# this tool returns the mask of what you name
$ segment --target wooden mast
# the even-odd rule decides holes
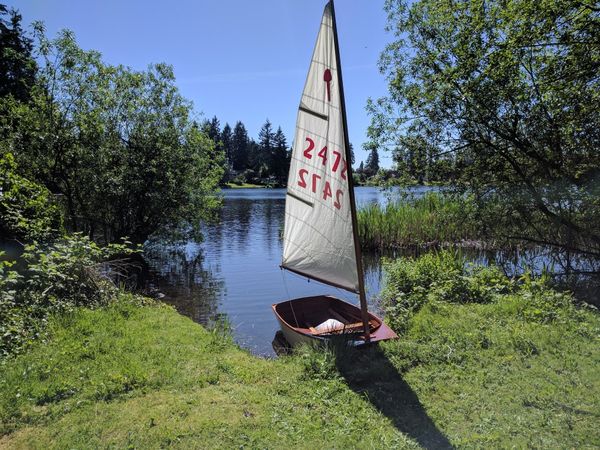
[[[365,291],[361,249],[357,229],[357,220],[353,178],[352,162],[349,142],[347,120],[342,75],[337,28],[335,13],[334,0],[330,0],[333,26],[334,42],[337,66],[338,81],[340,96],[344,135],[344,141],[346,160],[348,163],[348,181],[350,201],[353,236],[357,267],[361,312],[366,342],[370,342],[370,333],[368,313]]]

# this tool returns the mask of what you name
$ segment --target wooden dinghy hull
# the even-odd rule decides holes
[[[367,345],[364,334],[364,328],[358,323],[362,324],[360,308],[331,296],[314,296],[290,300],[272,305],[275,316],[286,339],[291,346],[297,346],[304,343],[326,342],[336,336],[344,335],[348,337],[348,342],[355,346]],[[397,334],[378,317],[369,312],[369,321],[371,326],[370,343],[397,338]],[[334,319],[344,323],[343,329],[336,329],[331,332],[319,332],[314,328],[329,319]]]

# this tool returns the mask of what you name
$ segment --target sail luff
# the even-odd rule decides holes
[[[330,0],[332,15],[334,42],[340,96],[345,148],[346,157],[349,162],[348,167],[348,180],[352,225],[352,232],[356,259],[361,313],[366,342],[370,342],[370,332],[368,311],[364,283],[364,276],[360,243],[358,233],[356,207],[354,191],[354,185],[351,155],[349,145],[349,141],[343,82],[341,59],[340,56],[334,0]]]

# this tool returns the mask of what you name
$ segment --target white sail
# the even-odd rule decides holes
[[[341,97],[339,90],[334,32],[331,6],[329,2],[325,8],[318,37],[300,104],[298,115],[287,188],[282,267],[317,280],[355,292],[359,292],[359,285],[356,255],[354,247],[348,173],[350,161],[346,161]]]

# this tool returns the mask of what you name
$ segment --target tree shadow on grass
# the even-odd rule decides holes
[[[378,346],[362,349],[347,349],[343,352],[337,352],[336,364],[340,373],[345,379],[349,387],[357,393],[363,396],[389,419],[399,431],[413,439],[420,445],[427,449],[449,449],[453,448],[446,436],[439,430],[429,416],[410,385],[404,381],[397,370]]]

